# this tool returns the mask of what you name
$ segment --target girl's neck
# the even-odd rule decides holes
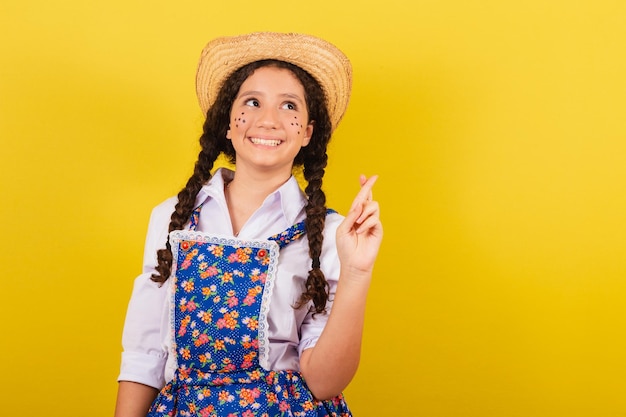
[[[228,183],[228,187],[231,194],[237,197],[243,197],[249,201],[259,201],[259,206],[264,199],[288,181],[291,176],[291,171],[278,174],[274,172],[270,173],[258,172],[259,171],[251,172],[245,168],[241,168],[237,167],[232,180]]]
[[[253,213],[258,209],[267,197],[285,183],[291,177],[291,173],[280,175],[273,174],[269,175],[259,175],[259,172],[252,175],[245,169],[237,169],[232,180],[225,185],[224,192],[229,211],[234,235],[238,235],[239,232]]]

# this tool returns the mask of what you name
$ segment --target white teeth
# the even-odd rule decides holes
[[[282,142],[279,140],[275,140],[256,138],[250,138],[251,141],[255,144],[263,145],[268,146],[277,146]]]

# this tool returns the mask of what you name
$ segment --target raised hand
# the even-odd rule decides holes
[[[382,241],[383,231],[379,215],[379,206],[377,201],[373,200],[372,188],[379,176],[373,176],[369,178],[361,174],[360,179],[361,189],[355,198],[348,214],[338,228],[336,237],[338,253],[343,270],[349,274],[364,275],[369,279]]]

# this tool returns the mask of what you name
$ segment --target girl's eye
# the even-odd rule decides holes
[[[250,99],[245,102],[245,105],[255,107],[259,107],[259,104],[258,100],[254,99]]]
[[[283,108],[289,110],[295,110],[296,108],[296,107],[293,103],[289,102],[283,105]]]

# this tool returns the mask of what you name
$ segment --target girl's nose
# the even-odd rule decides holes
[[[279,118],[277,110],[273,108],[266,107],[260,116],[259,121],[259,126],[266,128],[276,128],[279,124]]]

